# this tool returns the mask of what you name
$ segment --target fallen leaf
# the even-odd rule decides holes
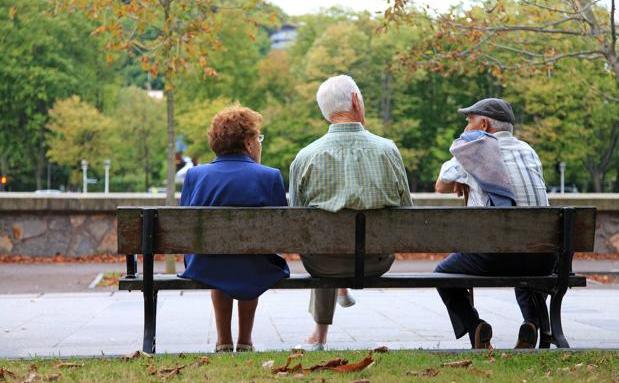
[[[187,365],[177,365],[176,367],[168,368],[163,368],[159,370],[158,369],[157,376],[160,378],[164,380],[168,379],[180,374],[183,369],[187,367]]]
[[[66,362],[64,363],[60,363],[55,366],[58,368],[79,368],[84,367],[84,364],[76,363],[72,363]]]
[[[435,369],[431,368],[428,368],[422,371],[409,371],[405,374],[411,376],[424,377],[433,377],[438,375],[439,371]]]
[[[472,365],[472,360],[461,360],[457,361],[451,362],[446,362],[441,364],[442,367],[459,368],[465,368],[471,365]]]
[[[13,372],[5,368],[0,368],[0,381],[8,380],[7,377],[15,378],[16,376]]]
[[[375,348],[373,351],[373,352],[380,353],[385,353],[389,352],[389,350],[387,346],[380,346],[382,347]]]
[[[267,369],[272,369],[274,364],[274,360],[269,360],[262,363],[262,368]]]
[[[330,369],[335,367],[342,366],[348,364],[348,360],[341,358],[338,357],[323,363],[312,366],[306,369],[306,370],[311,372],[316,371]]]
[[[271,369],[273,374],[277,374],[280,372],[288,372],[289,370],[289,366],[292,360],[304,357],[302,353],[294,353],[296,354],[291,354],[288,356],[286,364],[282,366]]]
[[[140,350],[139,350],[129,354],[125,355],[120,359],[125,360],[131,360],[138,359],[142,357],[148,358],[152,358],[152,355],[144,352]]]
[[[373,359],[371,354],[365,357],[365,358],[358,362],[330,368],[330,370],[344,373],[360,371],[364,369],[373,363]]]
[[[202,356],[195,362],[198,366],[202,366],[206,365],[210,363],[210,360],[208,356]]]

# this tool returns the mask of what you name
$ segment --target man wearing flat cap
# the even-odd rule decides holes
[[[453,158],[443,164],[435,186],[437,192],[464,194],[468,206],[549,206],[541,163],[534,149],[526,143],[513,136],[514,115],[511,105],[502,99],[489,98],[482,100],[467,108],[457,110],[464,115],[468,123],[460,137],[455,140],[450,149]],[[555,264],[553,255],[525,254],[489,254],[453,253],[436,267],[435,272],[489,276],[550,275]],[[492,327],[481,319],[472,302],[468,289],[442,288],[437,290],[446,305],[457,339],[468,333],[473,348],[488,348],[492,337]],[[535,348],[537,341],[541,315],[547,315],[545,295],[522,288],[515,288],[516,297],[524,319],[519,331],[516,348]]]

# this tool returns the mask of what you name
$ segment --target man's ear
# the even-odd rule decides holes
[[[482,118],[480,124],[481,122],[481,130],[485,131],[487,132],[490,127],[490,126],[487,119],[486,118]]]
[[[359,100],[359,96],[356,92],[352,92],[352,110],[354,114],[358,117],[360,122],[362,123],[366,122],[364,120],[364,114],[363,109]]]

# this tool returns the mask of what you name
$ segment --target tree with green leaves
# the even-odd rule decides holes
[[[619,103],[619,60],[617,52],[616,4],[611,0],[609,8],[595,0],[529,0],[525,1],[499,0],[495,2],[478,2],[468,9],[455,8],[433,20],[434,32],[419,44],[411,45],[402,59],[405,66],[412,71],[424,68],[437,73],[448,74],[479,71],[487,71],[500,80],[533,75],[550,76],[559,65],[572,66],[577,59],[596,64],[596,71],[608,71],[613,86],[597,87],[596,99],[600,102]],[[600,145],[596,145],[596,154],[588,158],[586,167],[592,176],[594,191],[601,192],[605,175],[613,161],[619,141],[619,119],[606,119],[603,126],[585,119],[580,121],[582,131],[587,135],[598,138]],[[407,4],[408,0],[395,0],[393,5],[385,12],[386,23],[413,27],[416,23],[419,12]],[[552,125],[546,125],[546,129],[552,129]]]
[[[93,25],[84,17],[63,15],[56,18],[49,17],[49,3],[36,0],[0,1],[0,164],[3,174],[8,174],[15,185],[23,190],[42,189],[44,170],[46,166],[48,110],[53,106],[55,101],[77,95],[99,107],[104,105],[103,87],[113,75],[103,62],[98,39],[88,38]]]
[[[115,153],[113,149],[115,145],[113,132],[114,128],[114,121],[100,113],[95,107],[83,101],[77,96],[73,96],[67,99],[57,101],[49,112],[49,122],[47,126],[50,133],[48,140],[49,147],[47,154],[50,160],[58,164],[67,166],[73,169],[71,180],[75,185],[79,185],[79,162],[85,158],[93,168],[101,168],[104,160],[112,158]]]
[[[155,99],[149,96],[145,90],[135,87],[128,87],[120,90],[118,95],[116,107],[109,113],[116,123],[114,134],[118,139],[119,143],[116,150],[117,159],[116,174],[121,175],[126,189],[132,189],[138,185],[139,190],[147,191],[153,183],[153,178],[157,179],[158,175],[165,160],[165,101]]]
[[[216,15],[222,12],[229,12],[237,23],[243,23],[249,13],[260,1],[255,0],[239,3],[220,5],[215,1],[171,0],[122,1],[112,0],[95,0],[87,2],[76,0],[56,0],[57,11],[81,11],[90,18],[97,21],[99,26],[93,30],[93,34],[103,36],[106,41],[105,48],[109,50],[107,58],[111,63],[116,52],[124,52],[138,57],[144,70],[155,76],[161,74],[164,80],[167,117],[167,183],[166,204],[175,205],[174,191],[175,161],[175,138],[174,101],[176,84],[179,74],[185,72],[191,67],[200,67],[202,77],[214,76],[217,74],[210,63],[210,57],[213,51],[221,48],[223,44],[218,35],[221,27]]]

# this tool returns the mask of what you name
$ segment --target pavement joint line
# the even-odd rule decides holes
[[[99,283],[103,278],[103,272],[99,272],[101,273],[98,273],[88,286],[89,289],[94,289]]]

